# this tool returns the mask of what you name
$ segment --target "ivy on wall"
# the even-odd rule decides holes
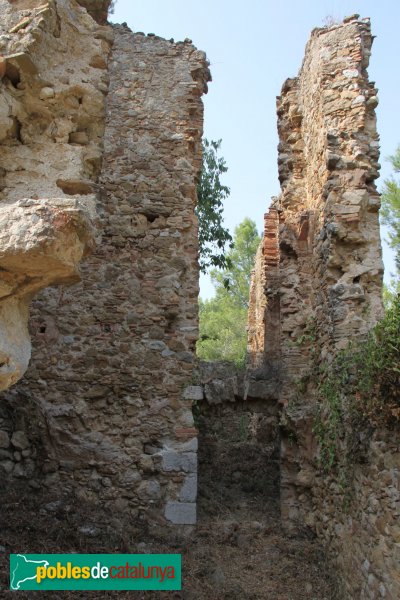
[[[350,343],[346,350],[340,352],[329,369],[321,373],[318,394],[319,401],[314,422],[314,431],[320,446],[319,461],[326,472],[347,459],[353,462],[365,460],[366,437],[379,427],[398,428],[400,424],[400,295],[397,295],[384,317],[370,333],[363,343]]]

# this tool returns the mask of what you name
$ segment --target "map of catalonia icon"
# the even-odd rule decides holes
[[[37,566],[45,567],[49,566],[49,562],[45,560],[41,560],[39,561],[28,559],[22,554],[17,554],[12,557],[13,559],[10,565],[10,589],[15,590],[21,589],[21,584],[23,590],[23,584],[27,581],[33,580],[37,581]]]

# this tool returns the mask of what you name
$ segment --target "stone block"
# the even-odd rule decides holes
[[[191,385],[191,386],[186,387],[183,392],[183,399],[188,400],[196,401],[200,401],[203,400],[204,396],[203,392],[203,388],[204,387],[200,386]]]
[[[219,404],[225,402],[235,402],[238,391],[238,385],[236,376],[228,379],[214,379],[205,385],[205,398],[209,404]]]
[[[10,444],[10,441],[8,433],[5,431],[1,430],[0,433],[0,448],[8,448]]]
[[[197,472],[197,454],[193,452],[177,452],[177,451],[168,449],[168,450],[163,451],[162,456],[163,460],[162,462],[162,466],[165,471],[183,471],[192,473]]]
[[[158,500],[161,496],[161,489],[160,485],[157,481],[153,480],[147,480],[149,481],[144,481],[139,485],[138,490],[138,495],[141,500],[148,501],[153,501]]]
[[[14,432],[11,438],[11,442],[12,444],[15,448],[23,450],[27,448],[30,444],[25,432],[21,431],[17,431],[15,432]]]
[[[352,189],[354,190],[345,191],[342,196],[343,200],[348,204],[353,205],[358,205],[367,206],[369,198],[369,194],[367,190],[363,189]]]
[[[179,498],[181,502],[195,502],[197,497],[197,474],[193,474],[186,477],[183,485],[180,492]]]
[[[8,474],[9,474],[13,471],[14,467],[14,463],[10,460],[6,460],[1,462],[0,463],[0,467]]]
[[[274,400],[278,397],[279,383],[277,379],[265,380],[255,380],[250,378],[246,381],[245,392],[245,399],[250,398],[261,398],[265,400],[270,399]]]
[[[198,441],[197,437],[194,438],[190,439],[185,442],[181,443],[178,443],[180,444],[175,446],[177,450],[179,445],[179,450],[182,452],[197,452],[198,448]]]
[[[180,502],[170,501],[166,503],[165,514],[165,518],[170,521],[174,524],[181,525],[192,525],[196,524],[196,504],[194,503]]]

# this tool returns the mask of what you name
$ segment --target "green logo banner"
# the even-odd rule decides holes
[[[181,590],[181,554],[10,554],[10,590],[171,590]]]

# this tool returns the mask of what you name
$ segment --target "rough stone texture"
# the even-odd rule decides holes
[[[248,343],[247,352],[249,369],[253,375],[259,372],[266,380],[268,368],[277,368],[280,364],[280,318],[278,289],[280,285],[278,229],[279,224],[278,201],[274,200],[269,212],[264,215],[264,234],[255,258],[255,264],[251,279],[248,318]]]
[[[194,344],[197,337],[197,223],[194,215],[196,178],[201,164],[202,102],[209,75],[205,55],[187,42],[175,44],[152,35],[134,34],[125,26],[104,27],[108,0],[52,0],[44,5],[35,0],[0,1],[0,143],[3,157],[0,172],[0,386],[7,387],[22,375],[29,358],[27,323],[29,299],[41,288],[56,283],[60,288],[44,292],[34,303],[31,322],[35,348],[34,359],[23,382],[3,395],[0,405],[0,465],[5,479],[17,478],[29,486],[77,496],[93,504],[115,509],[129,522],[138,517],[153,525],[194,525],[196,518],[198,432],[192,414],[193,402],[201,432],[203,463],[215,465],[211,488],[220,493],[220,481],[228,481],[234,503],[239,489],[277,500],[279,442],[281,511],[285,526],[294,530],[307,525],[326,541],[342,574],[347,598],[399,598],[399,455],[397,441],[381,430],[370,441],[366,463],[354,467],[353,497],[349,505],[339,480],[320,474],[315,461],[318,450],[311,430],[315,399],[314,373],[353,338],[363,336],[380,315],[382,267],[378,223],[379,198],[374,183],[378,173],[379,146],[375,126],[376,91],[366,75],[372,39],[368,20],[351,17],[341,25],[313,31],[299,77],[287,80],[278,99],[279,169],[282,192],[265,216],[265,236],[257,254],[251,289],[249,320],[249,367],[246,376],[225,364],[194,366]],[[64,284],[76,280],[76,264],[92,245],[93,206],[99,223],[98,247],[82,267],[83,282],[65,290]],[[277,426],[282,406],[281,432]]]
[[[348,507],[341,482],[320,473],[316,460],[318,449],[312,430],[318,369],[329,364],[337,352],[357,337],[362,338],[381,315],[382,266],[378,216],[380,201],[374,182],[378,175],[379,146],[374,108],[377,104],[377,89],[368,80],[367,70],[372,42],[369,20],[353,16],[337,26],[313,30],[299,76],[286,81],[277,102],[279,142],[278,164],[282,192],[266,215],[264,240],[254,269],[249,316],[249,378],[263,377],[262,370],[277,383],[275,400],[282,405],[280,466],[281,474],[281,512],[284,525],[292,530],[310,527],[325,539],[343,578],[346,598],[397,598],[400,594],[399,580],[398,533],[394,523],[399,510],[397,441],[388,444],[383,431],[371,444],[365,465],[356,466],[353,501]],[[277,361],[280,372],[270,375],[271,356]]]
[[[281,284],[280,291],[282,378],[281,402],[289,407],[288,419],[296,430],[302,431],[298,447],[284,436],[281,467],[281,493],[283,517],[294,522],[309,505],[311,498],[306,486],[297,486],[298,472],[311,469],[307,459],[312,455],[311,431],[307,431],[313,392],[312,372],[316,365],[330,362],[334,353],[356,337],[365,334],[381,315],[381,288],[383,268],[381,257],[378,214],[379,198],[374,182],[378,174],[378,141],[375,112],[376,89],[368,80],[367,69],[372,41],[369,22],[354,20],[327,30],[315,30],[307,47],[304,62],[298,78],[285,82],[278,104],[278,128],[280,136],[279,163],[282,189],[279,239]],[[299,381],[308,385],[309,406],[295,406]]]
[[[55,56],[71,54],[71,67],[65,67],[65,60],[38,68],[41,73],[47,70],[46,81],[36,88],[39,106],[45,105],[44,115],[53,118],[47,129],[27,114],[26,121],[39,128],[32,133],[38,172],[46,162],[46,188],[86,201],[95,198],[99,224],[98,244],[91,257],[82,265],[82,283],[71,288],[45,292],[34,304],[31,321],[34,343],[34,357],[23,383],[8,392],[0,417],[0,427],[12,436],[12,413],[19,429],[26,431],[33,451],[10,470],[55,490],[78,493],[78,497],[123,511],[128,522],[143,517],[154,525],[194,523],[196,511],[197,433],[190,408],[197,392],[191,385],[198,326],[197,220],[195,216],[196,181],[201,165],[201,141],[203,117],[202,96],[210,76],[204,54],[188,43],[172,43],[157,37],[133,33],[126,26],[102,27],[96,24],[84,9],[66,0],[50,6],[61,20],[61,37],[47,41]],[[39,46],[34,63],[48,60]],[[20,195],[11,179],[7,185]],[[30,170],[25,181],[35,180]],[[103,99],[109,87],[106,110]],[[107,58],[114,39],[107,72]],[[18,156],[25,152],[18,144]]]
[[[166,503],[165,512],[165,518],[172,523],[178,525],[194,525],[196,522],[196,504],[192,502],[188,503],[182,502],[174,502],[170,501]]]
[[[200,362],[194,374],[199,386],[203,390],[202,397],[197,400],[194,412],[196,425],[199,431],[199,483],[198,487],[200,500],[207,505],[216,501],[221,507],[238,506],[243,499],[243,494],[250,493],[252,498],[259,497],[264,501],[275,505],[279,492],[279,407],[276,401],[276,391],[272,393],[272,385],[265,379],[261,380],[245,378],[244,371],[227,362]],[[181,494],[186,494],[189,482],[185,482]]]
[[[399,484],[400,458],[398,435],[387,431],[376,431],[369,444],[363,464],[354,463],[354,471],[351,481],[344,485],[340,477],[326,476],[318,472],[313,480],[313,502],[312,509],[305,517],[319,537],[323,539],[333,556],[344,583],[344,597],[369,599],[384,598],[395,600],[400,597],[400,558],[399,554],[400,534],[399,520],[400,504],[400,488]]]
[[[198,489],[200,514],[209,509],[220,520],[222,515],[231,508],[235,516],[238,507],[246,504],[246,498],[251,499],[247,511],[249,518],[254,518],[254,502],[258,497],[266,514],[274,507],[279,511],[279,408],[275,400],[267,401],[266,397],[254,398],[248,396],[244,399],[243,373],[223,363],[202,364],[198,376],[204,388],[204,399],[196,403],[195,419],[199,432],[199,446]],[[249,540],[250,546],[255,542],[251,534]]]
[[[95,21],[96,21],[100,24],[105,24],[107,21],[108,11],[113,0],[77,0],[80,5],[85,8]]]
[[[28,307],[34,293],[49,285],[70,283],[79,279],[77,271],[77,264],[86,253],[92,242],[92,227],[87,208],[75,200],[53,198],[41,200],[26,199],[17,201],[4,201],[0,206],[0,320],[1,324],[0,337],[0,389],[4,390],[21,378],[27,368],[31,352],[31,345],[28,330]]]
[[[232,363],[224,362],[209,362],[203,361],[198,364],[195,376],[199,383],[202,391],[202,397],[198,400],[204,400],[209,404],[221,404],[227,402],[235,402],[239,397],[243,397],[244,393],[244,386],[243,375]]]
[[[100,41],[87,36],[81,48],[76,49],[70,35],[72,27],[79,27],[88,34],[93,32],[92,21],[77,12],[72,21],[61,32],[60,21],[69,9],[68,3],[8,2],[1,0],[0,5],[2,20],[0,26],[0,138],[2,160],[0,170],[0,364],[0,390],[6,389],[20,378],[26,370],[30,356],[30,342],[27,325],[29,303],[35,292],[49,285],[78,281],[77,264],[93,244],[94,195],[69,197],[58,183],[61,172],[64,180],[85,178],[86,188],[94,182],[96,168],[89,164],[100,151],[102,128],[97,121],[103,117],[103,93],[94,88],[100,81],[98,70],[89,72],[78,53],[83,50],[92,54],[104,53]],[[80,146],[71,146],[68,134],[80,128],[92,129],[93,139],[84,153]],[[53,64],[53,53],[63,57],[67,52],[71,59],[70,68]]]

